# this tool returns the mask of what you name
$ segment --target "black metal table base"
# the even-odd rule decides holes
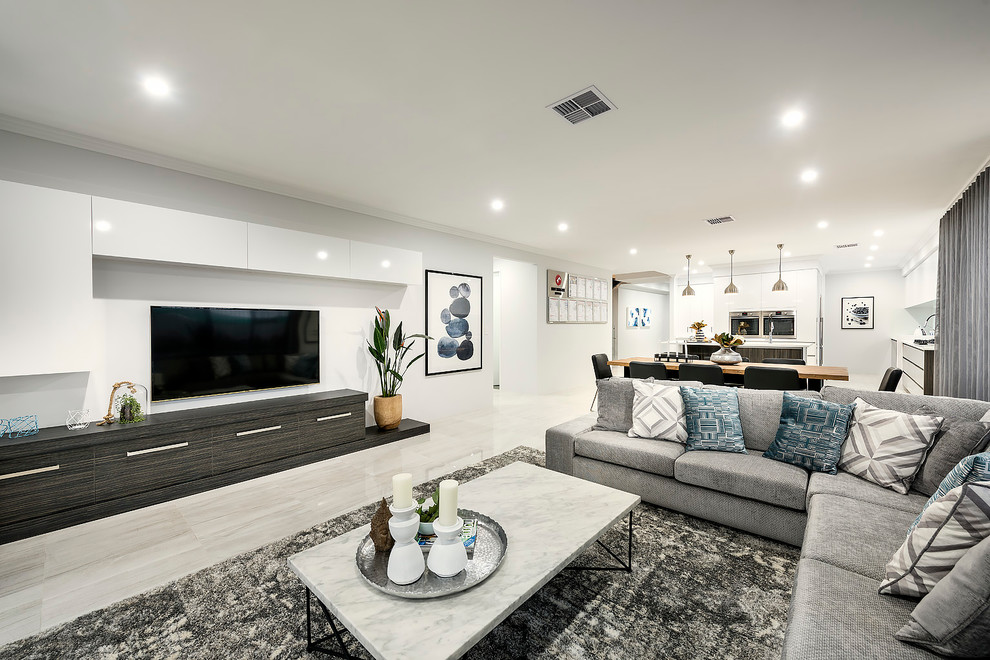
[[[571,566],[565,567],[565,570],[583,570],[606,571],[619,571],[632,572],[633,532],[633,515],[631,510],[628,516],[627,543],[627,555],[625,561],[611,549],[599,540],[595,542],[604,549],[618,564],[618,566]]]
[[[311,613],[311,592],[306,586],[306,598],[307,652],[317,651],[338,658],[352,659],[357,657],[349,653],[349,652],[342,636],[335,623],[332,615],[321,600],[317,598],[317,602],[331,628],[332,634],[313,640]],[[340,650],[326,647],[322,645],[330,640],[335,637]]]

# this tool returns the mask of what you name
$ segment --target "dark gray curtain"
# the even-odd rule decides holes
[[[990,401],[990,167],[981,173],[940,221],[939,238],[937,305],[939,331],[935,361],[935,394]]]

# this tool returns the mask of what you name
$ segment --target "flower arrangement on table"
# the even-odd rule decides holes
[[[731,349],[732,347],[739,346],[745,343],[743,338],[737,335],[734,335],[724,332],[713,335],[713,339],[720,347]]]
[[[693,323],[688,327],[695,331],[695,339],[699,341],[709,341],[704,335],[703,329],[709,325],[702,320]]]

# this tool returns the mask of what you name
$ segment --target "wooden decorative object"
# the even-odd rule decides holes
[[[104,416],[102,421],[97,424],[99,426],[112,424],[116,422],[116,418],[113,414],[113,406],[117,390],[123,386],[128,386],[129,391],[133,394],[137,394],[136,384],[129,381],[122,381],[114,384],[110,395],[107,414]]]
[[[370,536],[375,546],[377,552],[387,552],[391,550],[395,542],[390,533],[388,522],[392,515],[385,498],[382,498],[380,505],[378,509],[372,518]]]

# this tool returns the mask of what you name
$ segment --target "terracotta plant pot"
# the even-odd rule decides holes
[[[398,427],[402,417],[402,395],[397,395],[390,397],[375,396],[373,402],[374,417],[377,425],[381,430],[390,430]]]

